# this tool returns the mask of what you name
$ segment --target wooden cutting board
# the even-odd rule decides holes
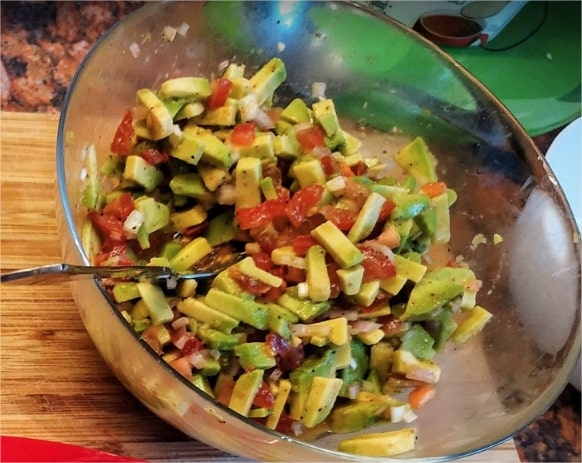
[[[50,286],[24,287],[5,285],[1,286],[1,399],[2,403],[1,434],[44,439],[82,445],[118,454],[159,462],[226,461],[244,461],[191,439],[163,422],[145,408],[121,385],[104,364],[84,329],[66,284]],[[2,112],[1,117],[1,272],[61,261],[60,246],[56,226],[55,149],[58,115]],[[510,440],[487,452],[462,460],[469,462],[520,462],[514,443]]]

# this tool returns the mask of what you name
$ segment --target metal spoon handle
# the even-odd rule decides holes
[[[88,266],[74,265],[63,263],[58,263],[25,269],[7,273],[0,275],[0,283],[11,283],[24,285],[29,284],[51,284],[70,281],[75,279],[84,278],[115,278],[136,280],[145,279],[154,280],[167,279],[175,275],[171,269],[163,267],[129,266],[102,266],[98,267]]]

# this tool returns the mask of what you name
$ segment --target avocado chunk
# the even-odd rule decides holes
[[[435,229],[432,235],[432,242],[436,244],[447,243],[450,239],[450,224],[449,201],[449,196],[446,192],[431,199],[432,206],[435,214]]]
[[[225,144],[211,131],[197,125],[192,120],[184,127],[182,135],[187,134],[195,138],[197,142],[203,145],[202,160],[212,165],[228,169],[231,165],[231,160],[229,151]]]
[[[184,104],[174,117],[174,121],[180,121],[185,119],[189,119],[197,117],[205,111],[205,107],[202,103],[198,102],[191,102]]]
[[[444,309],[436,316],[434,322],[432,320],[431,323],[436,323],[437,327],[437,332],[433,336],[435,339],[434,347],[435,351],[439,352],[443,350],[447,342],[457,327],[457,324],[454,319],[452,311],[449,309]]]
[[[239,159],[235,168],[235,192],[236,196],[235,203],[236,208],[252,207],[258,205],[261,201],[261,197],[260,182],[262,178],[262,168],[260,159],[256,158],[248,157]]]
[[[178,302],[177,307],[178,311],[204,324],[206,324],[211,328],[227,333],[229,333],[240,324],[238,320],[210,307],[201,300],[193,297],[188,297]]]
[[[170,155],[187,163],[193,165],[198,165],[203,153],[204,145],[199,138],[193,136],[188,133],[182,133],[178,144],[170,151]]]
[[[297,124],[306,123],[311,121],[310,113],[309,109],[304,101],[300,98],[295,98],[284,108],[280,115],[280,119],[288,122],[293,125]]]
[[[325,301],[329,299],[331,290],[331,286],[326,264],[325,257],[326,253],[323,247],[319,245],[313,245],[308,249],[306,257],[306,272],[308,288],[308,296],[312,301],[317,302]]]
[[[441,369],[438,365],[431,361],[419,359],[410,352],[400,348],[394,351],[391,372],[403,375],[408,379],[417,380],[433,384],[438,382],[440,378]]]
[[[257,267],[255,263],[253,258],[249,256],[243,259],[232,267],[238,269],[242,273],[251,278],[253,278],[270,286],[275,287],[279,287],[283,283],[283,279]]]
[[[126,159],[124,171],[124,178],[134,182],[143,187],[146,192],[151,192],[162,182],[163,178],[162,172],[139,156],[133,155],[129,155]]]
[[[231,210],[228,210],[214,217],[209,221],[205,236],[210,246],[214,247],[221,244],[230,242],[235,236],[234,215]]]
[[[154,325],[159,325],[173,320],[173,312],[161,288],[148,282],[138,282],[136,285],[151,319]]]
[[[291,330],[290,325],[299,322],[299,317],[289,310],[275,303],[268,303],[267,307],[269,311],[269,329],[278,334],[285,339],[289,340],[291,337]]]
[[[276,366],[276,360],[271,350],[265,342],[245,342],[234,347],[234,354],[238,357],[241,367],[246,371],[257,369],[265,370]]]
[[[244,373],[236,380],[232,394],[229,403],[229,408],[244,416],[248,416],[250,410],[255,397],[258,392],[263,380],[263,370],[257,369],[246,373]]]
[[[198,172],[200,175],[204,184],[208,190],[213,192],[217,190],[219,186],[220,186],[228,180],[230,175],[227,169],[221,167],[217,167],[209,164],[203,163],[199,163],[197,167],[198,167]]]
[[[239,285],[230,275],[229,269],[227,268],[219,273],[212,281],[211,286],[212,287],[229,294],[237,295],[243,292]]]
[[[135,209],[141,212],[144,216],[143,226],[146,233],[150,234],[165,227],[170,221],[170,214],[168,206],[160,202],[155,201],[152,197],[142,196],[134,200]]]
[[[343,433],[356,432],[364,429],[374,424],[379,421],[380,417],[387,408],[387,405],[380,402],[371,402],[359,402],[351,403],[334,408],[330,414],[330,431],[337,433]]]
[[[277,425],[279,421],[290,393],[291,389],[291,383],[287,380],[281,379],[278,384],[278,390],[273,407],[272,412],[267,419],[266,426],[270,429],[276,429]]]
[[[195,264],[212,251],[212,249],[204,237],[197,237],[185,246],[170,260],[170,264],[173,269],[179,272],[183,272],[192,268]]]
[[[353,295],[357,294],[360,290],[363,278],[364,270],[363,265],[356,265],[346,269],[340,269],[336,271],[339,281],[340,288],[343,293],[347,295]]]
[[[252,157],[257,158],[263,161],[271,160],[275,160],[274,140],[274,136],[270,131],[265,133],[257,133],[252,143],[248,146],[242,146],[236,148],[241,157]]]
[[[174,229],[181,231],[186,229],[192,226],[198,225],[204,222],[207,218],[207,211],[200,205],[198,204],[193,207],[189,209],[184,211],[176,212],[172,213],[169,217]]]
[[[414,282],[417,283],[421,280],[427,271],[427,267],[423,264],[417,263],[403,256],[398,254],[394,254],[394,261],[397,271],[397,275],[398,275]]]
[[[329,309],[330,305],[329,301],[316,302],[309,300],[303,300],[298,298],[297,295],[296,287],[289,288],[278,298],[277,303],[290,311],[299,317],[303,321],[311,320],[324,313]]]
[[[416,357],[422,360],[430,360],[435,357],[436,352],[434,348],[435,340],[420,324],[413,324],[409,330],[401,337],[401,349],[411,352]]]
[[[311,388],[311,383],[314,377],[326,377],[330,378],[335,377],[336,369],[335,364],[335,356],[336,354],[334,349],[327,349],[322,356],[313,355],[308,357],[300,367],[290,373],[289,377],[294,391],[307,391]]]
[[[422,138],[417,137],[395,154],[394,159],[406,172],[413,176],[416,181],[418,188],[429,182],[435,182],[438,180],[436,172],[437,161]]]
[[[303,160],[293,165],[293,173],[297,180],[301,189],[315,183],[320,184],[324,184],[326,181],[326,176],[321,163],[318,159],[309,159],[307,160]]]
[[[415,449],[416,433],[415,428],[406,428],[397,430],[378,433],[372,433],[343,440],[338,443],[338,451],[354,454],[375,457],[387,457],[404,453]]]
[[[343,141],[343,135],[341,131],[333,100],[329,99],[325,99],[314,103],[313,102],[312,108],[314,117],[319,124],[323,129],[327,137],[331,137],[339,132],[342,136],[342,143]]]
[[[227,99],[224,105],[213,109],[208,109],[198,117],[196,119],[196,123],[202,126],[222,126],[231,127],[235,125],[238,108],[238,101],[232,98],[227,98]]]
[[[349,389],[352,385],[361,383],[363,380],[368,368],[368,356],[366,346],[362,342],[354,338],[350,341],[351,357],[351,361],[349,366],[341,370],[341,377],[343,381],[343,385],[340,392],[340,396],[349,397]]]
[[[390,342],[382,341],[371,346],[370,351],[370,355],[369,366],[370,370],[375,372],[381,384],[384,384],[387,378],[391,366],[394,349]]]
[[[394,194],[391,199],[397,205],[392,211],[389,218],[394,221],[401,221],[414,218],[418,216],[430,206],[430,200],[428,196],[422,193],[412,194],[405,193],[403,194]]]
[[[135,282],[119,282],[114,285],[112,290],[113,296],[116,302],[119,303],[125,302],[139,298],[141,296]]]
[[[343,382],[340,378],[321,377],[315,376],[312,380],[311,386],[305,402],[304,409],[302,415],[302,422],[306,427],[311,428],[324,421],[330,412],[334,405]]]
[[[476,334],[483,329],[483,328],[492,316],[492,314],[484,308],[478,305],[469,311],[469,315],[463,320],[459,324],[453,333],[451,338],[454,342],[461,343],[466,341],[470,337]]]
[[[98,175],[98,169],[97,156],[95,146],[92,144],[81,151],[85,157],[85,163],[87,175],[82,197],[82,204],[89,209],[97,209],[100,201],[100,189]]]
[[[269,61],[250,78],[250,83],[253,91],[256,95],[258,105],[261,106],[266,102],[272,98],[274,92],[280,84],[284,82],[287,76],[286,69],[283,61],[278,58],[273,58]]]
[[[436,309],[441,307],[453,299],[463,294],[466,281],[475,279],[475,275],[470,269],[461,267],[444,267],[426,273],[423,279],[416,284],[412,290],[404,312],[399,318],[403,321],[411,318],[416,319],[425,317]]]
[[[208,326],[203,324],[204,325],[199,326],[196,333],[197,337],[212,349],[225,350],[231,350],[245,341],[245,333],[226,333],[217,329],[213,329]]]
[[[378,193],[372,192],[366,200],[362,209],[359,213],[353,226],[349,231],[347,236],[350,241],[354,243],[358,242],[367,237],[375,227],[386,199]]]
[[[214,196],[205,186],[199,174],[192,172],[187,173],[181,173],[174,176],[171,178],[169,185],[174,195],[191,197],[203,202],[210,202],[214,201]]]
[[[245,298],[223,292],[215,288],[211,288],[208,292],[205,299],[205,303],[216,310],[220,311],[236,319],[255,327],[259,329],[267,329],[269,320],[269,312],[267,308],[257,303],[253,300],[249,298]]]
[[[173,131],[173,119],[171,114],[163,102],[149,89],[143,88],[138,90],[136,94],[138,103],[144,106],[148,109],[145,120],[149,134],[153,140],[160,140],[170,135]]]
[[[301,146],[292,132],[281,134],[275,136],[273,140],[273,150],[275,155],[282,158],[287,159],[295,159],[300,156],[302,151]]]
[[[292,333],[301,338],[311,338],[315,337],[320,339],[324,339],[326,344],[330,343],[337,346],[341,346],[347,344],[350,339],[347,320],[345,317],[338,317],[319,322],[307,324],[295,324],[291,325],[291,329]]]
[[[209,80],[203,77],[179,77],[177,78],[169,79],[162,83],[160,87],[160,93],[166,97],[181,98],[185,98],[191,100],[203,100],[207,98],[211,95],[211,88]]]
[[[363,255],[338,227],[328,220],[312,230],[311,234],[326,250],[342,268],[348,268],[360,264],[363,260]]]

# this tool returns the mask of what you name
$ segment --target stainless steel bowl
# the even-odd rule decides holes
[[[95,144],[101,160],[109,154],[109,145],[124,109],[133,104],[137,87],[155,88],[169,76],[214,74],[223,60],[235,60],[255,69],[275,55],[285,60],[289,78],[280,93],[284,98],[310,94],[313,81],[323,81],[344,122],[367,128],[366,151],[377,154],[379,150],[390,153],[412,137],[422,135],[439,160],[439,173],[460,196],[453,210],[451,252],[463,255],[484,284],[479,302],[495,314],[483,333],[463,346],[439,355],[443,371],[437,398],[424,407],[416,424],[419,437],[416,450],[401,457],[426,461],[443,461],[482,451],[510,437],[546,410],[564,387],[580,350],[580,235],[556,179],[524,130],[501,103],[485,88],[442,51],[398,23],[354,4],[330,2],[173,2],[148,4],[111,29],[88,54],[71,84],[60,119],[57,159],[61,233],[65,260],[72,263],[89,263],[80,243],[80,226],[85,213],[80,204],[84,146]],[[231,453],[259,460],[341,460],[378,461],[336,452],[339,435],[329,435],[311,443],[270,431],[236,414],[196,389],[155,355],[131,330],[97,281],[73,283],[72,290],[89,335],[118,379],[154,413],[189,436]],[[189,24],[188,33],[170,42],[162,38],[163,27]],[[481,233],[487,241],[476,246],[473,238]],[[494,233],[503,237],[503,243],[493,244]]]

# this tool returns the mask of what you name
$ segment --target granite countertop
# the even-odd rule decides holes
[[[80,62],[97,39],[116,21],[143,4],[137,1],[113,1],[53,2],[32,1],[28,2],[3,2],[1,12],[1,110],[9,111],[59,113],[68,86]],[[576,389],[568,385],[551,408],[534,422],[514,437],[520,459],[525,462],[581,462],[581,395]],[[559,130],[534,138],[541,151],[545,152]]]

